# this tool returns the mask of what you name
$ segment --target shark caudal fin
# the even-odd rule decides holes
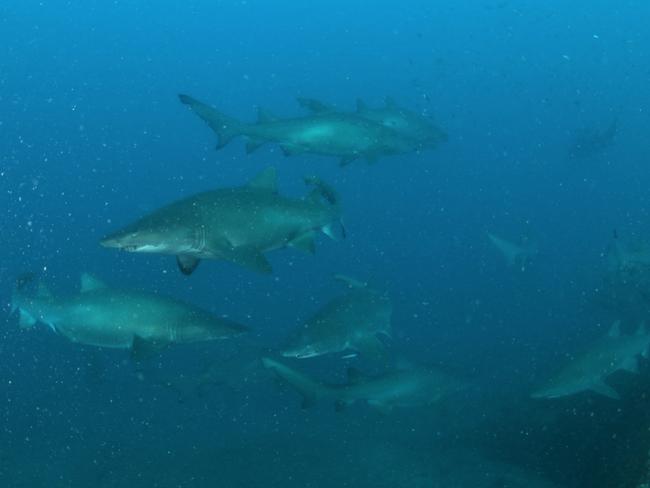
[[[190,107],[218,136],[217,150],[228,144],[232,139],[243,134],[244,128],[244,124],[237,120],[224,114],[212,107],[189,96],[184,94],[179,94],[179,98],[182,103]]]
[[[335,208],[338,215],[340,207],[340,202],[338,194],[334,188],[317,177],[312,176],[304,178],[305,184],[314,188],[306,199],[317,201],[322,201]],[[321,228],[321,231],[333,240],[337,241],[347,238],[347,233],[345,227],[339,216],[338,221],[329,223]]]
[[[16,278],[11,300],[11,314],[18,312],[19,324],[20,328],[25,329],[33,327],[38,321],[37,316],[30,309],[35,308],[37,301],[49,298],[51,297],[49,290],[40,282],[34,273],[24,273]]]
[[[280,379],[284,381],[300,393],[303,398],[302,408],[307,408],[313,405],[318,399],[328,395],[328,387],[303,373],[289,367],[284,364],[267,357],[262,357],[262,363],[265,368],[272,370]]]

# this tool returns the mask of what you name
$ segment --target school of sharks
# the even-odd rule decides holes
[[[397,305],[383,288],[361,276],[350,276],[343,270],[333,270],[335,274],[321,278],[339,282],[340,295],[317,305],[311,315],[302,319],[302,325],[286,337],[277,337],[277,349],[246,349],[235,365],[217,358],[200,376],[173,384],[187,396],[208,384],[236,380],[237,375],[250,373],[278,379],[297,392],[305,409],[319,402],[330,404],[344,416],[348,406],[360,402],[388,416],[399,410],[431,407],[471,388],[471,381],[454,375],[435,362],[420,364],[411,360],[394,347],[391,317]],[[284,196],[278,190],[276,169],[271,166],[236,187],[220,188],[192,195],[185,195],[114,229],[109,235],[97,236],[102,247],[132,253],[167,255],[176,260],[179,272],[190,278],[202,261],[219,260],[228,262],[219,272],[236,265],[262,275],[274,273],[266,254],[289,248],[315,255],[318,233],[345,247],[355,233],[344,225],[345,204],[334,187],[315,175],[304,178],[307,192],[301,199]],[[55,293],[33,273],[17,277],[11,305],[21,328],[30,329],[40,325],[79,345],[127,350],[134,362],[145,362],[183,344],[223,340],[238,342],[256,327],[219,316],[190,303],[145,290],[116,287],[80,270],[79,293],[65,296]],[[426,116],[402,107],[390,98],[379,108],[357,100],[356,110],[343,110],[317,99],[303,98],[296,100],[304,115],[283,119],[260,108],[257,122],[243,122],[192,96],[180,94],[179,102],[215,132],[218,150],[237,138],[243,138],[247,154],[266,144],[278,145],[285,156],[310,154],[330,157],[343,168],[354,163],[374,164],[395,154],[431,152],[447,140],[447,133]],[[635,374],[650,350],[650,325],[643,320],[650,305],[650,242],[629,242],[615,234],[608,252],[609,266],[598,298],[612,309],[625,311],[624,316],[611,322],[608,331],[579,353],[570,355],[540,384],[531,386],[530,397],[543,403],[578,395],[599,395],[616,402],[622,394],[608,380],[616,373]],[[528,236],[505,237],[496,229],[482,236],[503,259],[503,265],[513,273],[525,272],[541,251],[536,241]],[[340,360],[358,357],[379,368],[371,374],[349,367],[346,382],[333,383],[306,373],[302,365],[317,356],[336,365]],[[571,158],[609,146],[615,135],[616,124],[591,138],[583,137],[570,149]]]

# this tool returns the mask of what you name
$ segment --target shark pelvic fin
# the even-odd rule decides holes
[[[374,361],[379,361],[385,356],[385,346],[378,337],[374,335],[371,335],[360,338],[353,344],[353,348],[359,351],[363,357]]]
[[[188,276],[192,274],[200,263],[200,259],[190,255],[177,255],[177,264],[180,270],[184,275]]]
[[[325,103],[313,98],[297,97],[296,100],[299,106],[315,114],[322,113],[333,112],[334,108]]]
[[[310,254],[314,254],[315,252],[314,232],[312,230],[301,235],[289,242],[289,246],[305,252]]]
[[[346,238],[347,234],[342,222],[336,223],[330,223],[322,227],[321,229],[324,234],[335,241],[339,241]]]
[[[261,124],[274,122],[278,120],[278,118],[269,111],[261,107],[258,107],[258,123]]]
[[[360,113],[365,112],[368,110],[368,106],[365,102],[365,101],[360,98],[357,98],[356,103],[356,109],[357,113]]]
[[[342,157],[339,163],[339,166],[342,167],[348,166],[351,163],[358,157],[354,156],[345,156],[343,157]]]
[[[612,399],[619,400],[620,396],[617,391],[610,386],[605,383],[602,380],[598,382],[591,385],[590,390],[601,395],[608,397]]]
[[[267,190],[277,194],[277,170],[273,167],[269,167],[257,175],[249,182],[247,186],[251,188]]]
[[[37,323],[37,319],[24,309],[19,308],[19,324],[22,329],[27,329],[33,327]]]
[[[235,248],[225,255],[225,259],[242,266],[262,274],[272,274],[272,267],[261,251],[257,249],[248,247],[241,247],[239,248]]]
[[[131,357],[136,361],[138,361],[146,359],[156,355],[166,348],[168,344],[161,341],[152,341],[144,339],[138,335],[134,335],[133,338],[131,352]]]
[[[92,275],[88,273],[83,273],[81,276],[81,281],[80,290],[82,294],[88,292],[103,289],[108,287],[104,282]]]
[[[302,154],[305,152],[305,149],[299,146],[286,144],[281,144],[280,147],[285,157],[286,156],[292,156]]]

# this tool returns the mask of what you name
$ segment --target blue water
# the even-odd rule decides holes
[[[649,171],[647,150],[650,49],[650,7],[647,2],[482,0],[462,2],[260,1],[23,1],[0,4],[0,297],[4,308],[0,341],[0,486],[203,487],[536,486],[528,477],[544,479],[539,486],[594,487],[634,486],[643,477],[649,446],[648,370],[618,379],[621,401],[587,395],[540,403],[528,398],[531,389],[578,349],[607,328],[613,316],[592,298],[602,283],[606,248],[615,229],[628,235],[647,235]],[[394,348],[421,362],[438,364],[474,385],[466,397],[438,407],[400,410],[385,415],[360,404],[339,413],[327,402],[303,411],[298,396],[268,375],[243,388],[215,387],[183,399],[164,385],[164,378],[196,374],[204,364],[232,356],[254,344],[277,345],[293,327],[341,290],[330,278],[335,271],[370,280],[388,291],[393,301]],[[180,275],[172,257],[123,253],[98,246],[101,236],[170,201],[202,190],[240,185],[268,166],[276,166],[282,194],[304,196],[302,176],[315,174],[338,188],[349,238],[339,244],[321,237],[314,257],[290,249],[269,253],[275,274],[265,277],[224,262],[205,262],[191,278]],[[112,285],[165,293],[239,320],[254,329],[245,339],[175,348],[138,367],[125,353],[78,346],[44,328],[23,331],[9,311],[14,278],[25,271],[36,272],[61,293],[75,292],[81,272],[92,272]],[[297,96],[315,97],[351,111],[358,96],[374,107],[390,95],[402,106],[431,117],[449,134],[449,141],[434,150],[383,158],[372,166],[360,160],[342,169],[333,158],[309,155],[286,157],[271,144],[248,156],[240,139],[216,152],[216,136],[177,101],[181,91],[218,105],[224,112],[251,122],[259,105],[281,116],[298,116]],[[534,235],[541,252],[525,271],[509,268],[485,236],[488,231],[511,237]],[[567,149],[579,129],[601,130],[617,119],[619,130],[612,145],[585,158],[570,158]],[[355,360],[319,359],[306,369],[334,381],[342,381],[346,367]]]

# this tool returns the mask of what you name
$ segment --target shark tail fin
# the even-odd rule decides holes
[[[218,138],[217,150],[228,144],[232,139],[243,134],[245,130],[245,124],[237,120],[222,113],[216,109],[185,94],[179,94],[179,98],[182,103],[190,107],[196,114],[200,118],[217,134]]]
[[[34,273],[24,273],[16,278],[11,300],[11,313],[19,312],[19,324],[21,328],[25,329],[33,327],[37,322],[36,318],[20,305],[25,301],[24,297],[32,295],[39,295],[42,288]]]
[[[323,201],[330,205],[336,209],[340,208],[340,202],[338,194],[334,188],[317,177],[312,176],[305,178],[305,183],[308,185],[313,187],[313,189],[307,198],[316,201]],[[340,217],[336,223],[332,222],[322,227],[322,232],[332,239],[338,241],[346,238],[347,234],[345,227]]]
[[[313,405],[320,398],[324,397],[327,393],[327,386],[315,380],[303,373],[289,367],[284,364],[267,357],[261,358],[264,367],[273,371],[278,377],[300,393],[303,398],[302,407],[307,408]]]

